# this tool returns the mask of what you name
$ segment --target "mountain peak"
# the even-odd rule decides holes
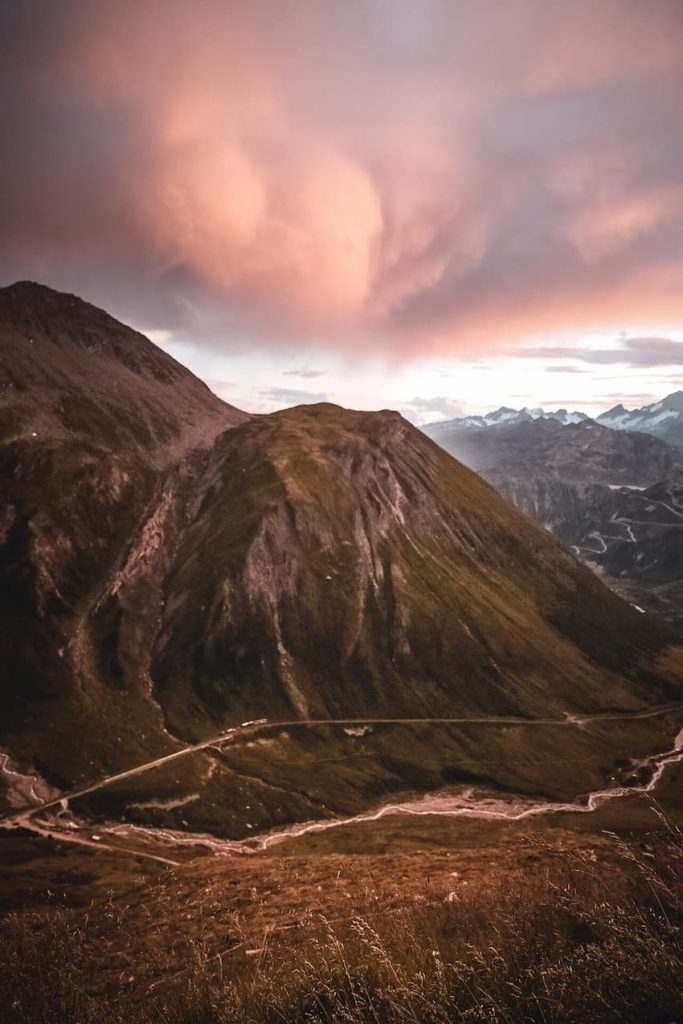
[[[579,422],[588,418],[584,412],[570,411],[564,408],[553,411],[544,409],[540,407],[534,408],[524,407],[519,410],[504,406],[496,410],[483,415],[472,415],[426,425],[423,429],[429,436],[440,437],[452,431],[477,430],[516,424],[524,422],[545,421],[554,421],[564,425]]]
[[[175,362],[136,329],[124,324],[102,309],[71,293],[63,292],[33,281],[20,281],[0,289],[0,325],[24,331],[41,331],[64,347],[70,344],[89,349],[109,350],[120,358],[126,356],[130,358],[135,349],[146,353],[157,352],[161,360]],[[177,364],[178,370],[186,371]]]
[[[630,419],[635,413],[629,412],[622,403],[620,403],[598,414],[595,418],[598,423],[607,427],[618,429]]]
[[[119,323],[111,315],[73,294],[57,290],[37,282],[26,280],[21,280],[0,289],[0,316],[3,322],[10,321],[25,325],[29,320],[40,322],[48,318],[63,318],[80,319],[84,317],[90,317],[116,324]]]
[[[672,393],[664,398],[661,403],[661,409],[672,410],[679,412],[683,412],[683,390],[679,390]]]
[[[249,417],[214,396],[202,381],[140,333],[83,299],[32,281],[20,281],[0,289],[0,389],[14,436],[46,439],[92,432],[99,422],[100,436],[109,443],[115,435],[159,454],[181,444],[181,436],[190,444]]]
[[[22,299],[32,298],[44,298],[59,301],[71,300],[84,301],[80,299],[75,295],[55,289],[42,283],[26,279],[22,279],[0,288],[0,295],[15,296]]]
[[[683,446],[683,391],[679,390],[661,400],[636,409],[628,410],[620,403],[597,417],[597,422],[612,429],[651,434],[677,446]]]

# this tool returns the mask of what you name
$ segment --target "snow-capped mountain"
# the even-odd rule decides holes
[[[683,446],[683,391],[676,391],[662,400],[635,410],[628,410],[621,404],[598,416],[595,420],[602,425],[612,429],[634,431],[648,433],[679,446]]]
[[[616,430],[636,431],[651,434],[679,447],[683,446],[683,391],[678,390],[659,401],[638,409],[630,410],[619,404],[594,418],[600,425]],[[519,410],[508,407],[502,407],[488,414],[460,417],[423,426],[423,431],[436,440],[455,431],[479,430],[502,425],[510,425],[542,419],[553,420],[563,425],[576,424],[589,419],[582,411],[562,409],[553,410],[525,407]]]
[[[467,430],[487,428],[493,426],[508,425],[540,419],[552,419],[563,425],[578,423],[589,418],[585,413],[577,411],[569,411],[563,408],[552,411],[539,408],[531,408],[525,407],[520,410],[516,410],[508,407],[503,407],[482,416],[478,415],[456,418],[431,424],[422,428],[427,434],[435,438],[444,433],[448,433],[454,430]]]

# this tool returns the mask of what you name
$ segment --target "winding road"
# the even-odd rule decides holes
[[[590,714],[568,714],[561,718],[528,718],[504,716],[472,717],[409,717],[267,720],[246,722],[209,738],[123,771],[6,813],[0,816],[0,828],[10,830],[22,827],[41,835],[95,849],[128,854],[173,866],[183,863],[176,859],[108,843],[98,836],[86,837],[75,831],[69,832],[54,823],[36,821],[37,816],[54,808],[67,809],[69,801],[134,777],[194,753],[214,747],[243,736],[273,730],[330,726],[352,727],[382,725],[413,725],[500,726],[526,728],[549,727],[565,728],[582,727],[592,722],[645,720],[683,710],[683,700],[639,711],[629,712],[601,712]],[[655,769],[649,784],[628,789],[616,787],[590,793],[585,804],[555,804],[548,802],[510,804],[502,801],[480,800],[476,806],[468,802],[466,794],[455,797],[428,795],[418,800],[391,804],[350,818],[308,822],[241,842],[178,834],[166,830],[124,825],[107,828],[107,833],[166,837],[180,845],[206,845],[229,852],[254,852],[284,840],[357,822],[374,821],[391,814],[470,816],[516,820],[537,814],[564,811],[590,811],[606,800],[637,790],[652,791],[668,763],[683,760],[683,730],[680,731],[672,749],[652,758]]]
[[[589,793],[585,802],[519,801],[515,802],[494,798],[473,798],[473,790],[468,790],[454,796],[443,794],[428,794],[417,800],[394,803],[349,818],[313,821],[244,841],[256,851],[264,850],[273,845],[308,834],[359,823],[372,822],[391,815],[461,817],[495,820],[517,821],[534,816],[562,813],[591,813],[606,802],[635,793],[649,793],[655,789],[668,764],[683,762],[683,728],[675,738],[672,749],[650,759],[654,769],[651,779],[639,786],[606,788]]]

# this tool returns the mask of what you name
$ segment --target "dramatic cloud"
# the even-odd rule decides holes
[[[567,346],[547,346],[535,348],[525,348],[518,351],[518,355],[529,358],[548,360],[572,358],[585,363],[600,365],[621,365],[646,368],[661,366],[683,366],[683,342],[664,338],[644,337],[626,339],[616,348],[590,348],[580,349]],[[576,368],[555,366],[547,368],[567,372],[576,372]]]
[[[0,0],[0,125],[5,151],[0,166],[0,275],[5,281],[26,275],[83,293],[136,323],[225,349],[297,343],[389,358],[496,351],[536,332],[647,323],[683,324],[683,137],[681,133],[683,6],[679,0],[362,0],[289,0],[285,5],[262,0],[121,0],[109,4],[80,0]]]

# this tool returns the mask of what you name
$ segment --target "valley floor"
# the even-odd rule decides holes
[[[604,760],[605,786],[574,802],[459,783],[430,793],[387,795],[374,810],[272,829],[237,840],[87,817],[82,799],[121,783],[120,775],[60,794],[3,760],[10,799],[0,836],[0,1015],[1,1024],[421,1024],[464,1022],[566,1024],[676,1024],[683,1021],[683,711],[676,703],[657,708],[535,721],[507,719],[505,727],[526,757],[539,736],[574,757],[578,736],[612,753]],[[373,738],[362,726],[336,724],[351,745]],[[163,814],[188,805],[185,797],[142,805]],[[256,722],[241,727],[246,745],[258,730],[279,730],[283,724]],[[123,781],[155,774],[155,762],[128,770]],[[610,769],[610,759],[620,748],[637,755]],[[493,718],[477,724],[487,734],[502,727]],[[401,729],[428,728],[426,721],[399,724]],[[217,738],[186,749],[190,758]],[[450,720],[450,730],[458,735],[462,722]],[[170,756],[173,766],[184,759],[181,751]],[[299,723],[307,735],[318,723]]]
[[[4,1024],[223,1024],[281,1022],[502,1022],[675,1022],[683,1020],[683,840],[677,824],[683,821],[683,763],[669,763],[654,797],[641,791],[604,804],[588,815],[559,813],[516,820],[390,816],[296,837],[251,855],[203,853],[175,867],[110,851],[84,848],[16,831],[1,833],[0,1005]]]

